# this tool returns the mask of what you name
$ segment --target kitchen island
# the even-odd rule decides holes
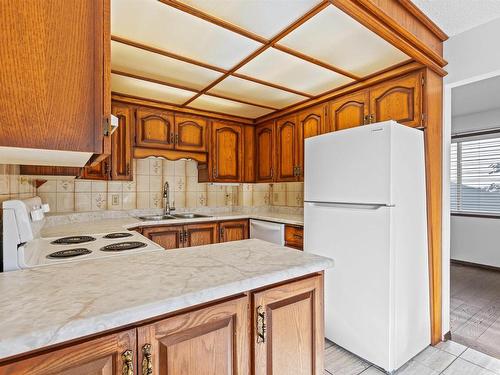
[[[220,373],[257,374],[265,373],[268,366],[290,373],[322,373],[323,321],[322,271],[334,265],[332,260],[257,240],[246,240],[168,251],[160,250],[143,253],[69,263],[5,273],[0,275],[0,374],[37,373],[43,374],[57,372],[74,373],[131,374],[140,368],[139,373],[160,374]]]

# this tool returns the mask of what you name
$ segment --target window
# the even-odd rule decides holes
[[[464,137],[456,138],[452,141],[451,150],[451,211],[458,213],[472,213],[500,215],[500,138],[498,134],[494,138],[480,139],[477,137]]]

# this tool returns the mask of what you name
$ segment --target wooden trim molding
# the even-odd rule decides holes
[[[163,157],[169,160],[192,159],[196,160],[200,163],[206,163],[208,158],[207,153],[199,152],[193,152],[174,150],[158,149],[152,148],[134,147],[133,152],[133,157],[139,159],[151,157]]]

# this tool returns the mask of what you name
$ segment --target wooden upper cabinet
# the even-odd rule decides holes
[[[274,155],[274,121],[264,123],[257,126],[255,132],[256,153],[257,157],[256,170],[256,182],[268,182],[273,181],[275,168],[274,163],[275,158]]]
[[[109,119],[111,103],[109,82],[110,78],[110,67],[109,0],[82,1],[78,0],[50,0],[42,1],[33,0],[29,1],[0,1],[2,28],[0,35],[0,103],[0,146],[88,152],[95,154],[103,154],[105,141],[109,145],[109,137],[105,137],[106,119]]]
[[[133,176],[132,167],[133,160],[132,159],[132,112],[130,108],[124,105],[114,104],[112,107],[112,114],[118,117],[119,125],[118,127],[112,135],[111,156],[111,179],[116,180],[132,180]]]
[[[306,138],[320,135],[328,131],[326,123],[326,117],[327,105],[319,105],[302,111],[298,114],[299,132],[298,142],[299,150],[299,165],[298,176],[300,180],[303,180],[304,172],[304,142]]]
[[[178,315],[138,328],[139,373],[155,375],[192,375],[196,374],[217,375],[245,375],[250,374],[250,338],[248,326],[248,300],[245,296],[197,310]]]
[[[402,124],[414,127],[418,127],[423,126],[422,121],[422,89],[423,79],[422,73],[413,73],[403,77],[382,83],[370,89],[370,103],[371,123],[389,120],[394,120]]]
[[[99,163],[94,166],[87,166],[82,168],[81,171],[80,177],[84,179],[101,180],[110,180],[110,167],[111,157],[107,157],[106,159]]]
[[[214,121],[212,124],[212,180],[223,182],[242,182],[243,149],[242,126],[235,124],[218,122]]]
[[[323,318],[323,296],[321,276],[316,276],[258,292],[252,296],[255,308],[254,315],[255,328],[257,339],[254,345],[255,370],[253,374],[257,375],[278,374],[311,375],[322,375],[324,371],[323,358],[324,339]]]
[[[163,149],[173,149],[175,144],[174,129],[174,118],[173,113],[163,111],[144,109],[141,108],[136,111],[136,146]]]
[[[172,249],[176,249],[182,247],[183,245],[182,241],[184,228],[180,225],[175,226],[169,226],[149,227],[142,230],[143,235],[167,250]]]
[[[277,120],[276,125],[276,153],[277,157],[276,166],[276,181],[296,181],[299,177],[299,154],[298,138],[299,134],[296,115],[293,115]]]
[[[177,150],[206,152],[208,148],[207,145],[207,120],[203,118],[199,117],[185,115],[179,114],[175,114],[175,147]]]
[[[56,374],[71,375],[91,374],[100,375],[115,375],[132,374],[137,365],[136,340],[136,330],[133,329],[91,340],[86,341],[80,344],[73,345],[9,364],[0,367],[0,374],[7,375],[50,375]],[[126,372],[129,368],[132,372]]]
[[[219,242],[225,242],[243,240],[249,238],[249,220],[233,220],[231,221],[219,222]]]
[[[207,245],[219,242],[218,241],[217,223],[202,223],[198,224],[192,224],[184,226],[184,242],[183,246],[185,247]]]
[[[369,109],[370,103],[368,90],[364,90],[362,91],[340,97],[330,102],[329,115],[329,123],[330,125],[328,131],[333,131],[346,129],[365,124],[368,122],[367,115],[368,117],[370,112]]]

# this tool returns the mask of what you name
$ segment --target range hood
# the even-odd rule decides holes
[[[49,166],[82,167],[86,165],[86,164],[93,154],[90,152],[85,152],[58,150],[54,150],[27,148],[0,146],[0,164],[28,165]],[[110,135],[117,129],[119,122],[117,116],[111,115],[111,124]]]

